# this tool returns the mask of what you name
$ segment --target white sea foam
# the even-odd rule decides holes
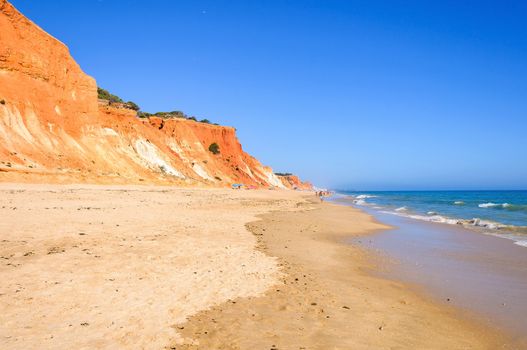
[[[495,207],[508,208],[512,206],[512,205],[508,203],[495,203],[490,202],[486,203],[483,203],[478,205],[478,207],[483,208],[497,208]]]
[[[412,214],[404,213],[401,211],[397,212],[389,211],[383,211],[383,213],[385,213],[413,219],[418,220],[438,223],[453,224],[451,225],[459,224],[460,220],[450,218],[439,215],[423,216],[425,215]]]
[[[422,221],[452,225],[458,225],[470,229],[477,229],[478,232],[512,240],[516,244],[527,248],[527,240],[525,240],[525,235],[515,233],[518,232],[527,232],[527,226],[523,227],[519,227],[488,220],[483,220],[479,218],[465,219],[457,219],[443,216],[434,211],[430,211],[425,214],[419,214],[413,213],[405,206],[389,210],[385,207],[381,207],[374,203],[369,203],[364,200],[370,198],[369,195],[361,195],[362,198],[350,196],[354,204],[368,207],[379,210],[379,212]],[[484,203],[483,208],[488,207],[497,206],[511,210],[521,206],[504,203],[499,204],[498,203]],[[455,201],[454,205],[464,205],[465,203],[461,201]],[[526,230],[517,230],[524,228]],[[527,207],[527,205],[521,207]]]
[[[474,226],[488,228],[494,230],[495,230],[507,227],[508,226],[499,223],[487,220],[482,220],[478,218],[477,218],[472,219],[462,223]]]
[[[483,208],[490,208],[494,207],[501,206],[500,204],[492,203],[493,202],[489,202],[487,203],[483,203],[478,205],[478,207]]]
[[[362,196],[351,197],[355,205],[367,206],[370,208],[377,209],[382,213],[389,214],[432,223],[438,223],[452,225],[456,225],[482,233],[512,240],[516,244],[527,248],[527,242],[525,235],[517,232],[527,232],[527,226],[523,227],[508,225],[498,222],[478,218],[466,219],[459,219],[443,216],[434,211],[429,211],[425,214],[421,214],[413,213],[408,207],[404,206],[394,209],[388,209],[384,207],[380,207],[376,204],[366,202],[365,199],[372,197],[368,195],[360,195]],[[479,208],[501,208],[509,210],[522,210],[523,207],[527,208],[527,205],[523,206],[515,205],[507,203],[497,203],[489,202],[489,203],[480,203]],[[452,204],[459,205],[465,205],[464,201],[456,201]]]
[[[427,221],[432,222],[449,224],[454,225],[459,223],[459,221],[455,219],[448,218],[440,215],[435,215],[428,217],[421,216],[417,215],[412,215],[413,218]]]
[[[366,202],[366,199],[373,198],[377,197],[377,196],[366,194],[362,194],[357,196],[352,196],[354,204],[363,206],[370,205],[375,204]]]
[[[362,194],[363,195],[359,195],[354,198],[358,199],[363,199],[374,198],[378,197],[374,195]]]
[[[509,227],[509,226],[496,222],[487,220],[482,220],[478,218],[474,218],[469,220],[461,219],[454,219],[436,214],[438,213],[430,214],[434,212],[428,212],[426,216],[425,215],[413,214],[407,212],[407,209],[402,210],[403,207],[397,209],[394,211],[382,211],[385,213],[414,219],[424,221],[437,223],[441,223],[453,225],[471,226],[485,228],[492,230],[498,230],[503,229]]]

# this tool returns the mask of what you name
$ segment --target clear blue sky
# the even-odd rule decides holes
[[[527,188],[527,1],[374,1],[319,1],[227,0],[223,1],[115,0],[12,0],[13,4],[43,28],[68,45],[74,57],[87,73],[95,77],[100,85],[128,100],[136,101],[145,111],[178,110],[223,124],[235,126],[244,148],[277,171],[292,171],[325,187],[361,189],[496,189]]]

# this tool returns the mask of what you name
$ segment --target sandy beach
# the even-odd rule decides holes
[[[191,318],[182,331],[186,337],[192,337],[198,341],[199,346],[187,346],[183,349],[486,349],[513,348],[503,336],[474,319],[469,319],[459,313],[456,309],[434,303],[405,284],[371,276],[378,266],[381,257],[369,254],[355,246],[342,243],[346,238],[364,236],[386,227],[373,221],[370,216],[356,209],[330,204],[311,204],[302,204],[302,210],[294,212],[279,212],[263,215],[260,221],[249,224],[248,228],[259,238],[259,249],[272,256],[277,256],[285,274],[280,283],[262,297],[237,300],[214,308]]]
[[[388,349],[527,349],[527,163],[522,161],[527,146],[524,92],[527,88],[525,13],[521,5],[491,1],[476,5],[459,2],[258,1],[199,2],[193,1],[42,1],[0,0],[0,350],[65,349],[267,350]]]
[[[455,309],[433,303],[403,284],[371,276],[378,258],[355,246],[343,243],[344,238],[363,235],[385,228],[357,209],[312,201],[314,195],[291,191],[237,191],[217,189],[179,189],[170,187],[22,185],[2,184],[1,191],[1,231],[0,348],[5,349],[70,348],[127,349],[254,349],[455,348],[476,349],[507,348],[503,337],[475,321],[463,319]]]
[[[256,238],[246,230],[245,224],[256,219],[256,215],[273,210],[294,209],[301,196],[294,192],[262,191],[192,190],[155,187],[9,185],[1,184],[0,189],[0,241],[0,280],[0,349],[81,349],[86,348],[117,349],[160,349],[172,342],[179,342],[180,338],[175,325],[194,313],[230,299],[259,295],[278,282],[279,270],[276,259],[255,249]]]

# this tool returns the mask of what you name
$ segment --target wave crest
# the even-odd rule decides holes
[[[502,203],[495,203],[489,202],[487,203],[483,203],[478,205],[478,207],[483,208],[494,208],[501,207],[505,208],[511,205],[509,203],[505,203],[501,204]]]
[[[355,197],[357,199],[362,199],[375,198],[378,196],[366,194],[362,194]]]
[[[484,208],[503,209],[513,211],[527,211],[527,205],[516,205],[508,203],[497,203],[490,202],[486,203],[483,203],[478,205],[479,208]]]

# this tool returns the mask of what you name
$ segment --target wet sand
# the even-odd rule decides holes
[[[278,257],[284,274],[280,283],[262,297],[235,300],[200,313],[179,326],[186,339],[194,339],[194,343],[173,349],[510,349],[514,348],[503,335],[477,321],[465,317],[452,307],[435,303],[404,284],[371,275],[383,261],[357,247],[344,243],[351,237],[361,237],[387,227],[376,222],[368,215],[356,209],[330,204],[303,204],[303,211],[291,213],[277,212],[260,216],[261,220],[247,226],[258,238],[258,249],[269,255]]]
[[[385,254],[394,260],[384,266],[382,276],[388,277],[418,285],[438,301],[454,305],[473,317],[483,318],[488,324],[510,333],[519,348],[527,348],[527,323],[525,319],[527,312],[527,248],[516,245],[513,240],[487,235],[451,225],[422,222],[398,216],[372,211],[368,211],[381,221],[395,227],[371,236],[368,240],[353,240],[359,244],[378,253]]]

